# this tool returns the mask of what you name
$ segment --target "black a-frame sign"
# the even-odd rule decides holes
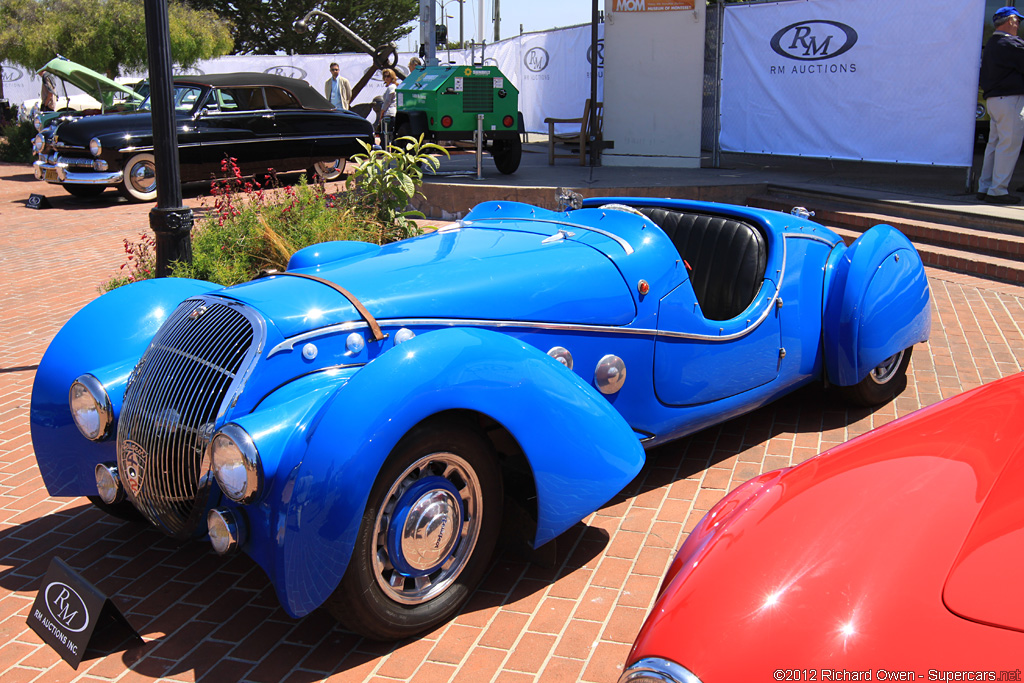
[[[28,626],[76,670],[83,659],[96,628],[118,627],[128,630],[126,634],[141,642],[141,638],[112,601],[55,555],[52,560],[27,619]]]

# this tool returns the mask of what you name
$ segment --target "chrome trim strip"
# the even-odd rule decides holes
[[[787,250],[786,243],[783,239],[782,268],[779,272],[778,284],[772,297],[758,318],[741,331],[728,335],[707,335],[651,329],[592,325],[501,320],[444,318],[412,318],[378,319],[379,325],[406,327],[417,326],[454,327],[462,326],[473,327],[512,328],[593,333],[685,339],[701,341],[731,341],[748,335],[760,325],[775,308],[785,277]],[[363,321],[349,321],[308,331],[284,340],[270,350],[267,357],[271,357],[280,352],[293,350],[297,344],[320,337],[368,327]]]
[[[357,134],[340,134],[336,135],[318,135],[314,138],[309,136],[295,136],[276,138],[221,141],[232,146],[256,143],[279,142],[309,142],[338,139],[341,140],[353,140],[362,138]],[[119,153],[132,153],[154,151],[154,145],[148,145],[146,146],[131,146],[118,149]],[[216,141],[206,141],[201,143],[187,143],[179,144],[179,148],[184,148],[199,147],[205,144],[207,146]]]
[[[473,224],[479,222],[493,221],[534,222],[558,225],[558,226],[573,227],[603,235],[615,241],[623,248],[627,255],[634,254],[634,249],[624,238],[604,230],[590,226],[564,221],[531,217],[495,217],[493,218],[475,218],[471,220],[461,219],[458,224],[463,227],[479,227]]]
[[[843,240],[840,238],[836,241],[829,240],[819,235],[815,235],[803,233],[787,233],[783,235],[785,238],[806,239],[823,243],[833,248],[837,244]]]

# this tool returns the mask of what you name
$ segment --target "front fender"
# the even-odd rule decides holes
[[[902,233],[889,225],[877,225],[858,238],[835,263],[830,277],[824,319],[824,351],[829,381],[842,387],[857,384],[879,363],[901,350],[928,339],[931,319],[930,292],[922,261],[914,246]]]
[[[68,400],[69,387],[77,377],[85,373],[93,373],[105,386],[117,413],[128,376],[159,328],[182,300],[220,287],[207,282],[176,278],[163,278],[142,281],[113,290],[90,302],[67,322],[50,343],[39,365],[33,384],[30,413],[30,426],[33,446],[40,471],[50,496],[83,496],[96,494],[94,470],[96,463],[116,460],[116,445],[113,435],[100,442],[89,441],[80,434],[71,417]]]
[[[428,417],[451,409],[481,412],[503,425],[519,443],[532,469],[537,489],[538,527],[535,543],[540,545],[572,526],[620,491],[641,469],[645,456],[636,435],[606,399],[572,372],[536,348],[494,331],[453,328],[425,333],[382,355],[355,374],[337,391],[315,425],[303,460],[278,476],[287,478],[274,487],[281,492],[275,584],[282,603],[293,616],[302,616],[319,606],[337,586],[346,568],[371,487],[386,458],[404,434]]]

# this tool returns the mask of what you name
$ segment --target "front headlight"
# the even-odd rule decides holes
[[[94,441],[101,441],[109,435],[113,424],[113,411],[110,399],[103,385],[92,374],[84,374],[74,381],[69,391],[69,404],[75,424],[81,433],[87,438]]]
[[[246,431],[236,424],[230,423],[217,432],[212,438],[210,446],[210,455],[212,472],[223,493],[233,501],[243,504],[249,503],[256,499],[261,492],[264,478],[259,455],[254,443]]]
[[[41,131],[43,127],[42,116],[36,115],[32,118],[34,128],[38,131]]]
[[[91,154],[96,157],[100,156],[102,152],[102,143],[98,138],[94,137],[89,141],[89,149]]]
[[[32,150],[33,154],[39,154],[42,150],[44,146],[44,140],[42,134],[37,134],[32,141]]]
[[[617,683],[702,683],[697,677],[684,667],[669,660],[658,657],[650,657],[639,660],[631,666],[627,668],[619,678]]]

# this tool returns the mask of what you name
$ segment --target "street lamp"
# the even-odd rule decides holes
[[[452,16],[446,14],[445,7],[453,2],[458,2],[459,6],[459,16],[460,22],[459,26],[460,30],[459,37],[459,46],[460,48],[464,47],[464,25],[463,21],[464,17],[463,9],[465,0],[437,0],[437,1],[441,8],[442,13],[445,18],[455,18]],[[445,22],[446,30],[447,28],[447,22]]]

